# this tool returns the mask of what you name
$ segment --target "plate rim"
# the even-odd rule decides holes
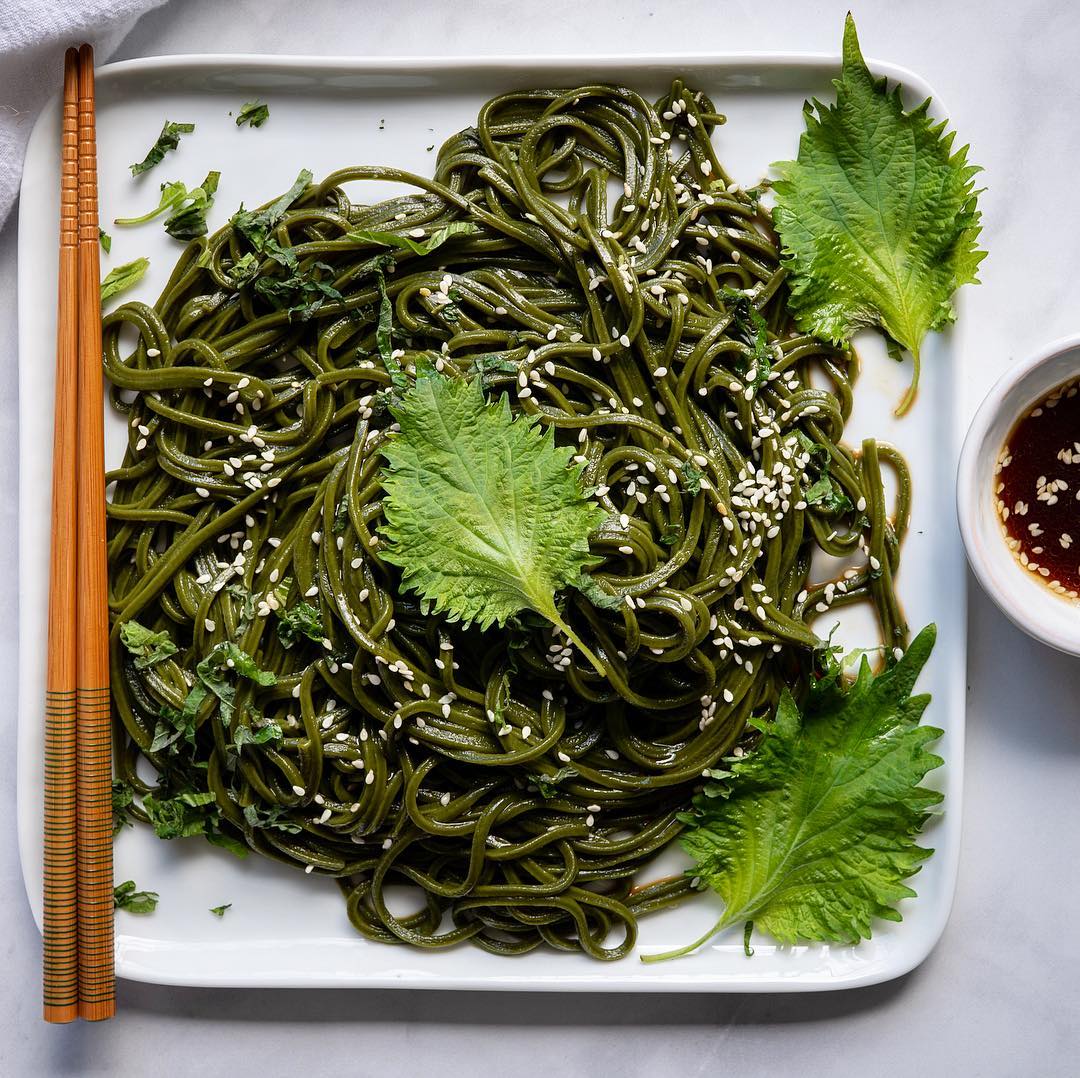
[[[116,936],[116,976],[137,982],[193,987],[390,988],[461,991],[520,990],[534,991],[643,992],[668,991],[751,993],[836,991],[872,985],[902,977],[921,964],[939,943],[954,905],[963,829],[964,746],[966,731],[966,685],[968,580],[963,570],[958,580],[957,651],[965,659],[963,672],[949,677],[946,704],[955,716],[956,728],[947,731],[952,745],[948,761],[952,791],[947,812],[955,820],[956,837],[947,851],[938,850],[943,895],[921,945],[897,963],[842,975],[805,973],[787,980],[775,975],[756,982],[727,978],[713,970],[694,974],[675,972],[645,981],[618,974],[619,964],[598,964],[594,973],[544,977],[524,971],[475,979],[441,974],[438,978],[351,970],[346,978],[293,970],[284,975],[250,970],[245,977],[195,973],[185,977],[143,965],[127,954],[122,932]],[[194,73],[225,69],[253,74],[300,70],[315,77],[335,72],[365,74],[511,74],[520,70],[544,69],[554,74],[639,69],[642,76],[665,74],[678,66],[723,69],[732,74],[765,68],[790,70],[812,76],[838,75],[841,59],[838,52],[752,50],[721,52],[667,52],[536,55],[331,55],[228,53],[180,53],[112,61],[96,69],[98,89],[131,76]],[[32,242],[23,212],[31,169],[24,167],[20,188],[17,269],[19,424],[19,506],[26,486],[27,443],[23,311],[30,301],[23,280],[26,249]],[[41,930],[41,896],[33,893],[24,863],[40,855],[39,820],[28,821],[21,781],[16,784],[17,842],[21,875],[34,921]],[[867,57],[873,74],[903,83],[903,92],[920,100],[933,98],[936,112],[951,120],[946,103],[922,75],[903,65]],[[963,434],[962,400],[959,361],[961,333],[952,327],[949,385],[956,422],[947,433],[949,470],[954,485]],[[26,604],[20,600],[18,678],[16,701],[17,779],[25,766],[22,730],[33,718],[25,693],[22,651]],[[36,118],[28,140],[26,162],[31,162],[45,120],[60,98],[57,90]],[[965,563],[961,538],[954,522],[946,547],[962,571]],[[19,565],[30,544],[29,527],[20,511],[18,531]],[[962,290],[954,301],[959,315],[966,306]]]

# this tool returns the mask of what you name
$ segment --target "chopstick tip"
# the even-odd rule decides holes
[[[77,1004],[48,1004],[44,1006],[43,1017],[46,1022],[58,1024],[65,1024],[77,1020],[79,1016]]]

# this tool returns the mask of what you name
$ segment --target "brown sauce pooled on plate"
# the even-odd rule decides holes
[[[1006,442],[996,467],[995,488],[997,509],[1010,547],[1022,566],[1038,576],[1054,593],[1076,600],[1080,591],[1080,379],[1072,379],[1052,391],[1016,423]]]

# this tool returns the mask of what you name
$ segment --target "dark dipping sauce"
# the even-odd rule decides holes
[[[997,462],[995,480],[996,506],[1010,547],[1020,564],[1059,596],[1075,600],[1080,592],[1080,377],[1055,388],[1016,423]]]

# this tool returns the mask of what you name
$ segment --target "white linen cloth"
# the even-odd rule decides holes
[[[0,0],[0,227],[6,220],[17,197],[26,143],[40,108],[62,87],[64,50],[87,41],[94,46],[96,63],[105,63],[141,14],[161,4],[165,0]]]

